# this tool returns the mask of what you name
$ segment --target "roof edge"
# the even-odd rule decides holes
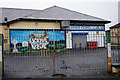
[[[119,28],[120,27],[120,23],[119,23],[115,25],[110,27],[110,29],[115,28]]]
[[[43,10],[36,9],[32,9],[22,8],[18,8],[6,7],[0,7],[0,9],[11,9],[22,10],[34,10],[41,11]]]
[[[57,20],[45,19],[37,19],[25,18],[18,18],[7,22],[8,25],[9,24],[10,24],[17,21],[24,20],[34,20],[38,21],[40,20],[44,20],[47,21],[45,20],[54,21],[64,21],[62,20]],[[78,22],[76,21],[81,22],[86,22],[97,23],[95,22],[100,23],[105,23],[103,24],[111,23],[111,21],[93,21],[81,20],[69,20],[71,21],[75,21]],[[1,23],[0,24],[6,24],[7,23]]]

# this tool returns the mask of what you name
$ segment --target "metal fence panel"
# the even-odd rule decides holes
[[[5,57],[4,63],[5,73],[5,77],[10,78],[25,78],[30,77],[35,78],[48,77],[52,77],[52,75],[57,73],[60,74],[64,74],[68,76],[66,77],[95,77],[95,75],[99,77],[101,77],[98,75],[103,73],[101,72],[107,71],[107,57],[105,43],[105,32],[103,31],[95,32],[97,31],[70,31],[55,29],[43,29],[37,30],[39,29],[35,30],[10,30],[10,39],[8,40],[9,42],[10,47],[9,52],[4,53],[4,59]],[[92,76],[88,76],[86,75],[90,75],[93,74]]]
[[[111,31],[111,41],[112,55],[112,65],[115,66],[113,65],[117,66],[120,65],[120,34],[118,30],[114,30],[116,31]]]

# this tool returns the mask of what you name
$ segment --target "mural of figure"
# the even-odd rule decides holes
[[[27,41],[23,41],[25,42],[22,42],[22,45],[23,47],[28,46],[28,42]]]
[[[14,52],[18,52],[18,49],[16,48],[16,44],[19,42],[15,39],[14,38],[12,42],[14,46],[13,51]]]
[[[49,35],[48,37],[46,32],[45,35],[41,34],[33,34],[29,36],[29,43],[30,43],[33,50],[47,49],[47,45],[49,44]]]

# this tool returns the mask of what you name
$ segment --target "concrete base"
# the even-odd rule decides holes
[[[112,73],[118,73],[120,71],[120,67],[112,67]]]
[[[2,62],[0,60],[0,80],[2,79]]]

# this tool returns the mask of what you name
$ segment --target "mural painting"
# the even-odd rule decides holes
[[[49,35],[48,37],[47,33],[46,31],[45,35],[41,34],[33,34],[29,36],[29,42],[31,46],[32,49],[34,50],[47,49],[47,45],[49,44]]]
[[[10,43],[11,51],[12,52],[20,52],[20,53],[24,52],[37,51],[41,50],[45,50],[49,51],[54,49],[54,46],[56,50],[59,50],[67,48],[65,46],[65,35],[64,31],[54,31],[54,33],[53,35],[53,31],[33,31],[25,30],[27,31],[23,30],[19,30],[21,31],[15,30],[11,30],[10,33],[10,39],[11,45]],[[55,45],[53,44],[54,42],[55,44]]]
[[[15,39],[14,38],[12,42],[14,46],[13,51],[14,52],[18,52],[17,47],[16,49],[16,44],[19,42]]]

